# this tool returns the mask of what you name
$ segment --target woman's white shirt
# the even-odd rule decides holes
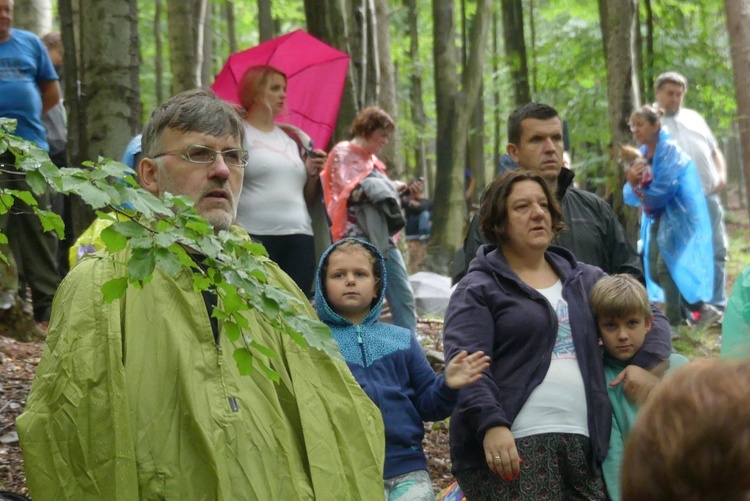
[[[313,235],[311,220],[304,197],[304,187],[307,180],[307,174],[296,143],[282,130],[276,126],[272,132],[262,132],[244,121],[245,137],[244,147],[249,151],[249,160],[245,170],[242,190],[238,206],[238,223],[251,234],[262,235],[283,235],[300,234]]]
[[[568,305],[562,296],[562,284],[559,279],[553,286],[543,289],[537,289],[548,301],[556,313],[558,321],[558,331],[555,345],[552,352],[550,365],[544,380],[532,392],[511,426],[511,431],[515,438],[519,438],[547,433],[556,433],[577,434],[589,436],[585,387],[574,347],[568,312]]]

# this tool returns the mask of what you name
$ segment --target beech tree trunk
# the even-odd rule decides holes
[[[503,26],[505,50],[507,63],[511,70],[511,75],[513,83],[514,95],[516,107],[521,106],[531,101],[525,41],[524,35],[523,8],[522,0],[502,0]]]
[[[632,135],[629,126],[629,117],[633,110],[639,106],[638,84],[636,72],[635,39],[637,0],[599,0],[599,9],[603,33],[607,71],[608,112],[612,137],[613,151],[617,152],[621,145],[632,143]],[[624,170],[614,166],[610,171],[614,173],[613,180],[613,207],[616,215],[631,240],[635,243],[638,233],[638,221],[637,212],[623,203],[621,188],[626,180]]]
[[[274,37],[274,24],[272,14],[271,0],[258,0],[258,14],[259,36],[260,42],[266,41]]]
[[[155,0],[155,13],[153,26],[155,43],[155,88],[156,102],[160,104],[164,101],[164,62],[162,38],[162,0]]]
[[[203,49],[204,27],[207,8],[207,0],[167,0],[168,26],[170,65],[172,73],[171,95],[184,91],[202,86],[201,72],[203,60]]]
[[[438,120],[437,152],[438,158],[435,192],[435,200],[447,201],[436,206],[433,218],[433,232],[428,251],[429,255],[428,264],[433,270],[448,275],[450,263],[463,238],[465,206],[463,194],[464,172],[468,129],[471,113],[477,103],[482,81],[487,29],[492,0],[478,0],[471,25],[468,62],[462,77],[462,91],[458,92],[457,58],[454,23],[454,6],[451,0],[433,0],[435,85]]]
[[[209,87],[213,81],[216,73],[214,69],[213,52],[214,37],[213,34],[213,27],[214,11],[212,2],[208,0],[206,8],[205,20],[203,26],[203,42],[202,51],[203,57],[201,67],[201,86],[205,88]]]
[[[332,139],[333,143],[350,137],[349,128],[356,115],[360,110],[357,97],[359,89],[358,54],[352,48],[353,35],[351,26],[354,22],[353,7],[348,1],[340,0],[304,0],[304,5],[308,32],[323,41],[349,54],[351,59],[335,130]],[[324,148],[328,145],[319,145]]]
[[[40,37],[52,31],[53,23],[53,13],[51,0],[15,0],[14,4],[13,13],[14,20],[12,25],[18,28],[30,31]]]
[[[738,117],[737,124],[740,136],[745,187],[745,194],[746,198],[745,205],[750,220],[750,0],[725,0],[726,19],[730,42],[730,48],[734,75]]]
[[[430,199],[434,182],[434,176],[427,156],[425,140],[423,135],[427,125],[427,120],[424,108],[422,78],[422,68],[419,62],[419,31],[416,0],[405,0],[407,11],[407,17],[409,21],[410,46],[409,53],[412,63],[410,81],[410,101],[412,122],[417,134],[417,142],[414,153],[415,161],[415,177],[422,176],[425,180],[425,192]]]
[[[381,108],[391,115],[395,122],[398,118],[398,105],[396,93],[395,72],[391,50],[389,30],[391,14],[386,0],[375,0],[375,10],[378,66],[380,71],[380,91],[378,103]],[[394,179],[401,179],[404,174],[404,160],[402,156],[400,141],[400,133],[391,134],[390,142],[383,151],[380,157],[388,167],[389,176]]]
[[[225,0],[224,7],[224,15],[230,54],[237,52],[237,45],[234,10],[234,4],[232,0]]]

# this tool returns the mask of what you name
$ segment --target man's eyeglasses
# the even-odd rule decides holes
[[[209,165],[215,162],[217,155],[221,155],[228,166],[233,167],[241,168],[246,166],[248,162],[248,152],[244,149],[230,149],[218,151],[206,146],[200,145],[189,145],[180,150],[169,151],[160,153],[151,157],[155,159],[164,156],[178,156],[190,162],[197,164]]]

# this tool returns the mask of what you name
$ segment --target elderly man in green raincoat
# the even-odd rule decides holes
[[[93,500],[364,500],[382,496],[383,432],[381,415],[350,374],[345,364],[314,348],[303,349],[251,310],[247,316],[252,336],[280,356],[267,362],[281,377],[276,384],[258,371],[248,376],[240,375],[221,324],[208,315],[217,296],[194,291],[189,271],[173,278],[157,266],[152,279],[141,288],[129,287],[122,298],[106,304],[101,289],[105,282],[123,275],[123,266],[101,254],[82,260],[69,274],[55,296],[47,345],[37,371],[25,412],[16,420],[30,489],[35,501],[58,499]],[[166,192],[192,197],[198,212],[218,230],[232,227],[243,178],[243,127],[235,110],[205,90],[180,93],[155,110],[143,133],[144,158],[138,167],[141,186],[160,197]],[[269,283],[291,292],[306,304],[304,295],[272,261],[263,261]],[[315,315],[309,308],[299,314]]]

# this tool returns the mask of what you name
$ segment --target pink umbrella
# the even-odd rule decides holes
[[[348,54],[331,47],[300,29],[291,33],[268,41],[246,50],[231,55],[213,83],[212,90],[221,98],[238,104],[238,84],[248,68],[260,65],[272,65],[287,74],[287,96],[284,110],[276,120],[297,126],[311,136],[316,148],[325,148],[330,140],[336,123],[350,58]]]

